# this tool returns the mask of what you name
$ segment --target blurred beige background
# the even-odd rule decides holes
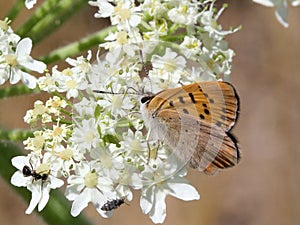
[[[253,3],[249,0],[231,0],[221,19],[224,28],[242,25],[243,29],[227,39],[230,45],[236,52],[233,65],[232,80],[238,91],[241,99],[241,116],[234,131],[241,144],[243,156],[241,163],[235,168],[211,177],[190,170],[188,177],[190,181],[199,191],[201,195],[201,201],[186,202],[167,197],[167,217],[164,224],[169,225],[284,225],[296,225],[300,223],[300,155],[299,142],[300,102],[299,98],[300,92],[300,8],[289,8],[289,28],[285,29],[277,22],[273,10]],[[93,18],[94,8],[86,7],[55,33],[34,48],[34,55],[41,55],[99,29],[103,23]],[[25,215],[24,212],[28,204],[19,197],[11,189],[9,185],[0,180],[0,224],[11,225],[44,224],[37,214]],[[147,215],[143,215],[139,207],[139,193],[135,193],[134,199],[129,206],[123,205],[111,219],[103,219],[96,212],[92,206],[83,212],[96,224],[110,225],[153,224]],[[8,128],[27,127],[23,122],[24,110],[31,108],[33,102],[39,96],[24,96],[0,101],[0,123]],[[0,1],[0,14],[2,19],[11,4],[10,2]],[[12,27],[16,28],[32,11],[28,11],[21,14]],[[220,4],[224,1],[216,1]]]

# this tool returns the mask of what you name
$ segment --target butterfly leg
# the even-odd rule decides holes
[[[159,139],[157,142],[157,147],[153,150],[153,154],[152,154],[154,159],[156,159],[158,154],[158,150],[161,144],[161,142]]]
[[[151,154],[151,150],[149,142],[149,139],[151,134],[151,130],[150,128],[147,134],[146,140],[148,149],[148,152],[147,165],[149,164]]]

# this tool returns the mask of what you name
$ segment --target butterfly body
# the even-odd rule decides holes
[[[236,121],[238,115],[239,105],[239,100],[236,92],[233,86],[227,82],[215,81],[209,82],[201,82],[170,89],[164,90],[152,96],[146,96],[141,99],[141,108],[142,116],[152,138],[160,140],[169,146],[177,157],[184,162],[188,163],[190,167],[203,171],[208,174],[212,174],[219,170],[234,166],[238,163],[240,156],[239,150],[236,139],[230,132]]]

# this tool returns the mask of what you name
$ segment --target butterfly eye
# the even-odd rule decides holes
[[[142,104],[144,104],[150,101],[154,96],[144,96],[146,97],[142,97],[140,101],[141,101]]]

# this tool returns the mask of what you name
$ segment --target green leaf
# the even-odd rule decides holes
[[[107,134],[103,137],[103,141],[107,143],[111,143],[116,144],[117,148],[118,147],[122,146],[119,144],[120,141],[115,135]]]

